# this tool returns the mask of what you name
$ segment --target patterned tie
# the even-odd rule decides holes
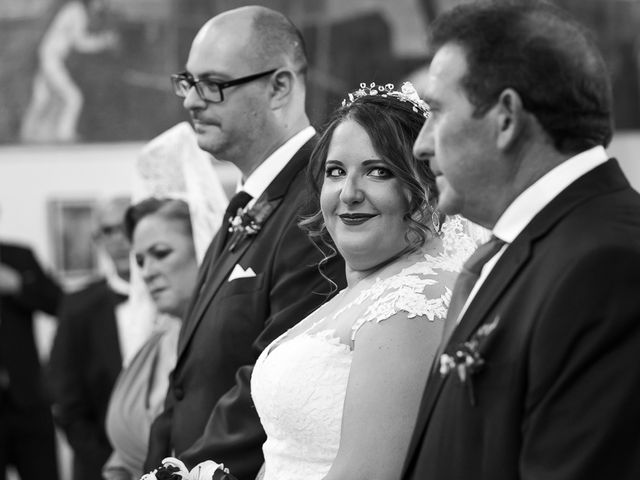
[[[478,247],[468,260],[464,263],[463,268],[458,277],[455,283],[449,308],[447,314],[440,350],[444,350],[455,327],[459,316],[473,288],[479,277],[483,267],[504,245],[506,242],[493,235],[490,240]]]
[[[238,214],[238,210],[244,208],[249,202],[253,197],[245,191],[240,191],[233,196],[230,201],[226,209],[222,227],[225,233],[225,244],[231,236],[227,234],[230,224],[229,220],[234,217]]]

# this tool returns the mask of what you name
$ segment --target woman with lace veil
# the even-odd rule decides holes
[[[149,430],[152,422],[161,411],[168,386],[168,375],[175,365],[178,335],[182,317],[195,287],[199,264],[221,221],[227,202],[225,194],[207,155],[198,148],[193,131],[187,123],[181,123],[146,144],[138,158],[134,188],[134,204],[127,210],[124,220],[125,231],[131,243],[134,260],[132,267],[131,300],[136,315],[126,335],[136,339],[140,348],[120,374],[111,396],[106,422],[108,436],[114,450],[103,470],[105,480],[133,480],[140,477],[148,445]]]
[[[427,163],[414,160],[412,146],[430,110],[408,82],[398,91],[392,86],[361,85],[333,115],[311,158],[310,173],[320,207],[316,214],[300,222],[328,256],[340,254],[345,258],[348,287],[268,346],[256,362],[251,383],[253,400],[268,438],[263,447],[265,463],[258,477],[267,480],[397,479],[412,434],[424,386],[440,340],[454,279],[463,262],[477,247],[459,217],[446,220],[433,208],[438,203],[434,177]],[[164,467],[168,472],[192,480],[230,478],[213,459],[198,465],[189,472],[177,459],[166,459]]]

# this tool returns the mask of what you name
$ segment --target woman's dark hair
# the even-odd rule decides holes
[[[613,132],[611,84],[605,63],[588,32],[565,12],[548,2],[533,0],[503,0],[491,2],[477,2],[461,5],[444,13],[432,24],[430,44],[434,53],[445,44],[457,45],[463,49],[468,69],[460,82],[468,98],[475,108],[474,115],[480,117],[493,107],[503,91],[510,87],[520,95],[525,109],[532,113],[549,136],[558,152],[574,154],[595,146],[609,144]]]
[[[319,198],[329,146],[335,129],[344,121],[352,120],[362,127],[368,135],[375,150],[387,164],[392,173],[409,193],[409,205],[405,217],[409,226],[407,237],[411,251],[421,247],[432,233],[429,227],[437,200],[435,177],[427,162],[416,160],[412,152],[414,143],[425,121],[424,114],[414,111],[414,105],[408,101],[402,101],[396,97],[379,95],[358,96],[353,102],[344,105],[334,112],[312,153],[308,171],[308,176],[313,196],[312,201],[315,206],[315,213],[303,219],[299,224],[323,251],[327,259],[335,255],[335,247],[327,231],[319,206]],[[323,243],[331,251],[327,252],[322,248]]]
[[[192,227],[189,209],[185,201],[177,199],[151,197],[143,200],[129,207],[125,213],[124,222],[125,233],[130,242],[132,240],[134,232],[139,222],[144,218],[153,214],[157,214],[169,220],[179,221],[184,227],[187,234],[192,237]]]

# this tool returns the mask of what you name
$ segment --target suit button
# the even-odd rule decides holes
[[[182,388],[180,387],[175,387],[174,390],[174,394],[177,400],[181,401],[184,397],[184,392]]]

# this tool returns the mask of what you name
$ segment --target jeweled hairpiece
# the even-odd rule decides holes
[[[394,97],[404,102],[408,102],[412,104],[412,109],[417,113],[422,114],[425,118],[429,118],[430,114],[430,110],[428,104],[420,98],[414,86],[409,82],[404,82],[400,91],[395,90],[394,84],[389,83],[383,86],[371,82],[368,87],[365,83],[360,83],[360,88],[357,90],[348,94],[348,98],[342,101],[342,107],[350,105],[359,98],[371,96]]]

